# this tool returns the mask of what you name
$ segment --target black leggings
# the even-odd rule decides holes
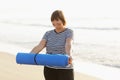
[[[74,73],[73,69],[57,69],[46,67],[44,67],[44,74],[45,80],[74,80]]]

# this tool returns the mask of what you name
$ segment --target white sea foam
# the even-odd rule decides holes
[[[120,67],[120,53],[119,47],[120,49],[120,36],[119,38],[120,31],[118,30],[100,30],[92,29],[92,30],[88,28],[89,29],[84,29],[71,27],[74,31],[74,40],[72,52],[73,52],[73,56],[77,56],[77,60],[79,60],[79,59],[95,63],[99,63],[102,64],[116,67]],[[53,29],[53,27],[49,27],[49,24],[48,26],[42,25],[38,25],[38,21],[37,23],[31,21],[29,22],[23,21],[19,22],[15,21],[2,21],[4,22],[0,23],[0,39],[1,43],[9,44],[11,45],[15,45],[19,47],[31,50],[33,47],[39,43],[41,39],[45,32],[51,29]],[[6,50],[7,52],[7,49]]]
[[[106,80],[112,80],[116,77],[118,78],[115,80],[119,80],[119,73],[120,75],[119,69],[107,67],[101,66],[96,64],[100,64],[116,67],[120,67],[120,53],[119,47],[120,49],[120,36],[119,38],[120,31],[118,30],[104,30],[88,29],[70,27],[74,30],[74,40],[72,52],[73,58],[74,60],[75,70],[81,72],[98,77],[100,77]],[[30,22],[23,22],[24,24],[19,23],[15,24],[16,22],[13,23],[9,22],[3,22],[5,23],[0,23],[0,42],[1,48],[0,46],[0,51],[4,51],[12,54],[16,56],[17,52],[30,52],[30,51],[34,46],[38,44],[45,32],[51,29],[53,29],[53,27],[49,27],[49,24],[48,26],[35,24],[27,24]],[[95,64],[93,64],[94,62]],[[104,75],[103,73],[104,71]],[[89,62],[91,63],[88,63]],[[115,74],[117,75],[114,75]],[[109,77],[110,76],[112,77]]]

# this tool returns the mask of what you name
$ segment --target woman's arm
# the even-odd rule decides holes
[[[71,56],[71,52],[72,40],[71,38],[67,38],[66,41],[65,48],[66,54],[69,54],[67,55]]]
[[[39,53],[44,47],[45,49],[46,44],[46,40],[44,39],[42,39],[38,45],[34,47],[30,53]]]
[[[66,40],[65,49],[67,55],[68,53],[69,57],[69,64],[72,64],[72,59],[71,52],[72,40],[71,38],[67,38]]]

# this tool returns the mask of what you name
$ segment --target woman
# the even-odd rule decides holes
[[[66,28],[66,21],[62,11],[61,10],[57,10],[53,12],[51,16],[51,21],[55,29],[53,30],[47,31],[38,45],[32,49],[31,53],[39,53],[42,49],[46,47],[46,53],[49,54],[57,54],[55,53],[62,54],[66,54],[70,56],[70,61],[72,61],[71,50],[71,45],[73,37],[73,31],[70,29]],[[54,66],[54,67],[49,66],[45,66],[44,69],[44,74],[45,80],[74,80],[73,67],[71,62],[69,65],[64,68],[62,67],[58,67]]]

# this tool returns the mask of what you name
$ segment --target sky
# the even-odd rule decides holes
[[[52,12],[57,9],[63,10],[64,13],[66,17],[73,18],[118,18],[116,19],[120,18],[120,17],[119,13],[120,15],[119,7],[120,9],[119,0],[51,0],[53,1],[49,0],[0,0],[0,17],[3,18],[43,18],[41,17],[46,18],[50,17]]]

